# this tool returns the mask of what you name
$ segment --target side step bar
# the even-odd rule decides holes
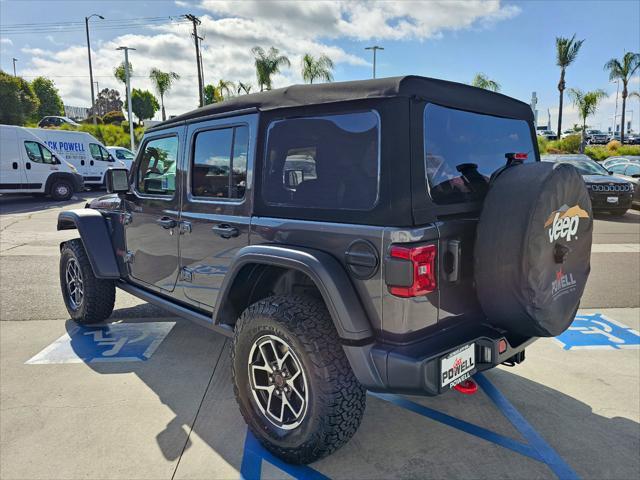
[[[227,337],[233,337],[233,328],[228,325],[215,325],[211,316],[206,315],[168,300],[163,297],[142,288],[118,280],[115,285],[122,290],[143,300],[166,310],[175,315],[192,321]]]

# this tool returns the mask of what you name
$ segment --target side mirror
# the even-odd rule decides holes
[[[633,173],[632,178],[640,178],[640,174],[634,174]]]
[[[52,157],[54,161],[55,164],[59,165],[61,164],[61,160],[55,155],[52,155]]]
[[[106,178],[106,188],[108,193],[125,193],[129,191],[129,183],[128,172],[126,168],[110,168],[105,172]]]
[[[611,175],[615,174],[614,173],[612,170],[608,170],[608,174]]]
[[[110,162],[115,162],[115,161],[114,157],[110,154],[109,153],[108,160]]]

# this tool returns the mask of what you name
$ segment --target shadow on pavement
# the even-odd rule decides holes
[[[88,363],[88,367],[103,375],[132,373],[142,380],[175,415],[163,431],[158,432],[155,439],[165,458],[171,460],[181,459],[175,477],[224,476],[225,468],[241,469],[246,428],[235,403],[230,377],[228,341],[198,326],[179,322],[149,361],[133,363]],[[486,440],[472,436],[369,395],[367,413],[359,431],[347,445],[329,457],[313,464],[313,468],[330,477],[339,478],[417,478],[429,474],[439,478],[507,478],[553,477],[552,471],[544,464],[504,449]],[[582,477],[601,478],[632,478],[640,471],[640,423],[621,417],[608,418],[593,412],[591,407],[577,399],[499,367],[485,374],[558,454]],[[483,392],[470,397],[450,392],[435,398],[411,397],[413,401],[518,440],[524,441]],[[114,312],[116,318],[129,318],[131,314],[149,313],[141,306]],[[200,380],[196,384],[187,382],[190,376]],[[75,324],[69,320],[66,325],[68,332]],[[130,421],[135,429],[135,418]]]
[[[30,213],[68,206],[87,201],[106,194],[105,190],[93,190],[91,191],[85,191],[75,194],[69,201],[56,201],[44,195],[35,196],[31,195],[4,194],[0,195],[0,215]]]
[[[624,216],[617,216],[601,213],[594,214],[595,219],[605,221],[617,223],[632,224],[640,224],[640,213],[628,211]]]

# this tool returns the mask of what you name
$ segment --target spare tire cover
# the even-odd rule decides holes
[[[526,336],[556,336],[568,328],[575,316],[590,270],[593,218],[590,197],[581,176],[572,165],[536,162],[508,168],[496,178],[486,196],[478,225],[474,255],[475,261],[474,272],[478,297],[488,322],[515,334]]]

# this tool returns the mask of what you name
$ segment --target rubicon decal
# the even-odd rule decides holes
[[[552,243],[560,238],[564,239],[568,242],[575,238],[578,230],[580,218],[589,218],[588,212],[583,209],[578,205],[569,208],[566,204],[559,209],[551,213],[544,225],[545,228],[549,227],[549,232],[550,243]]]

